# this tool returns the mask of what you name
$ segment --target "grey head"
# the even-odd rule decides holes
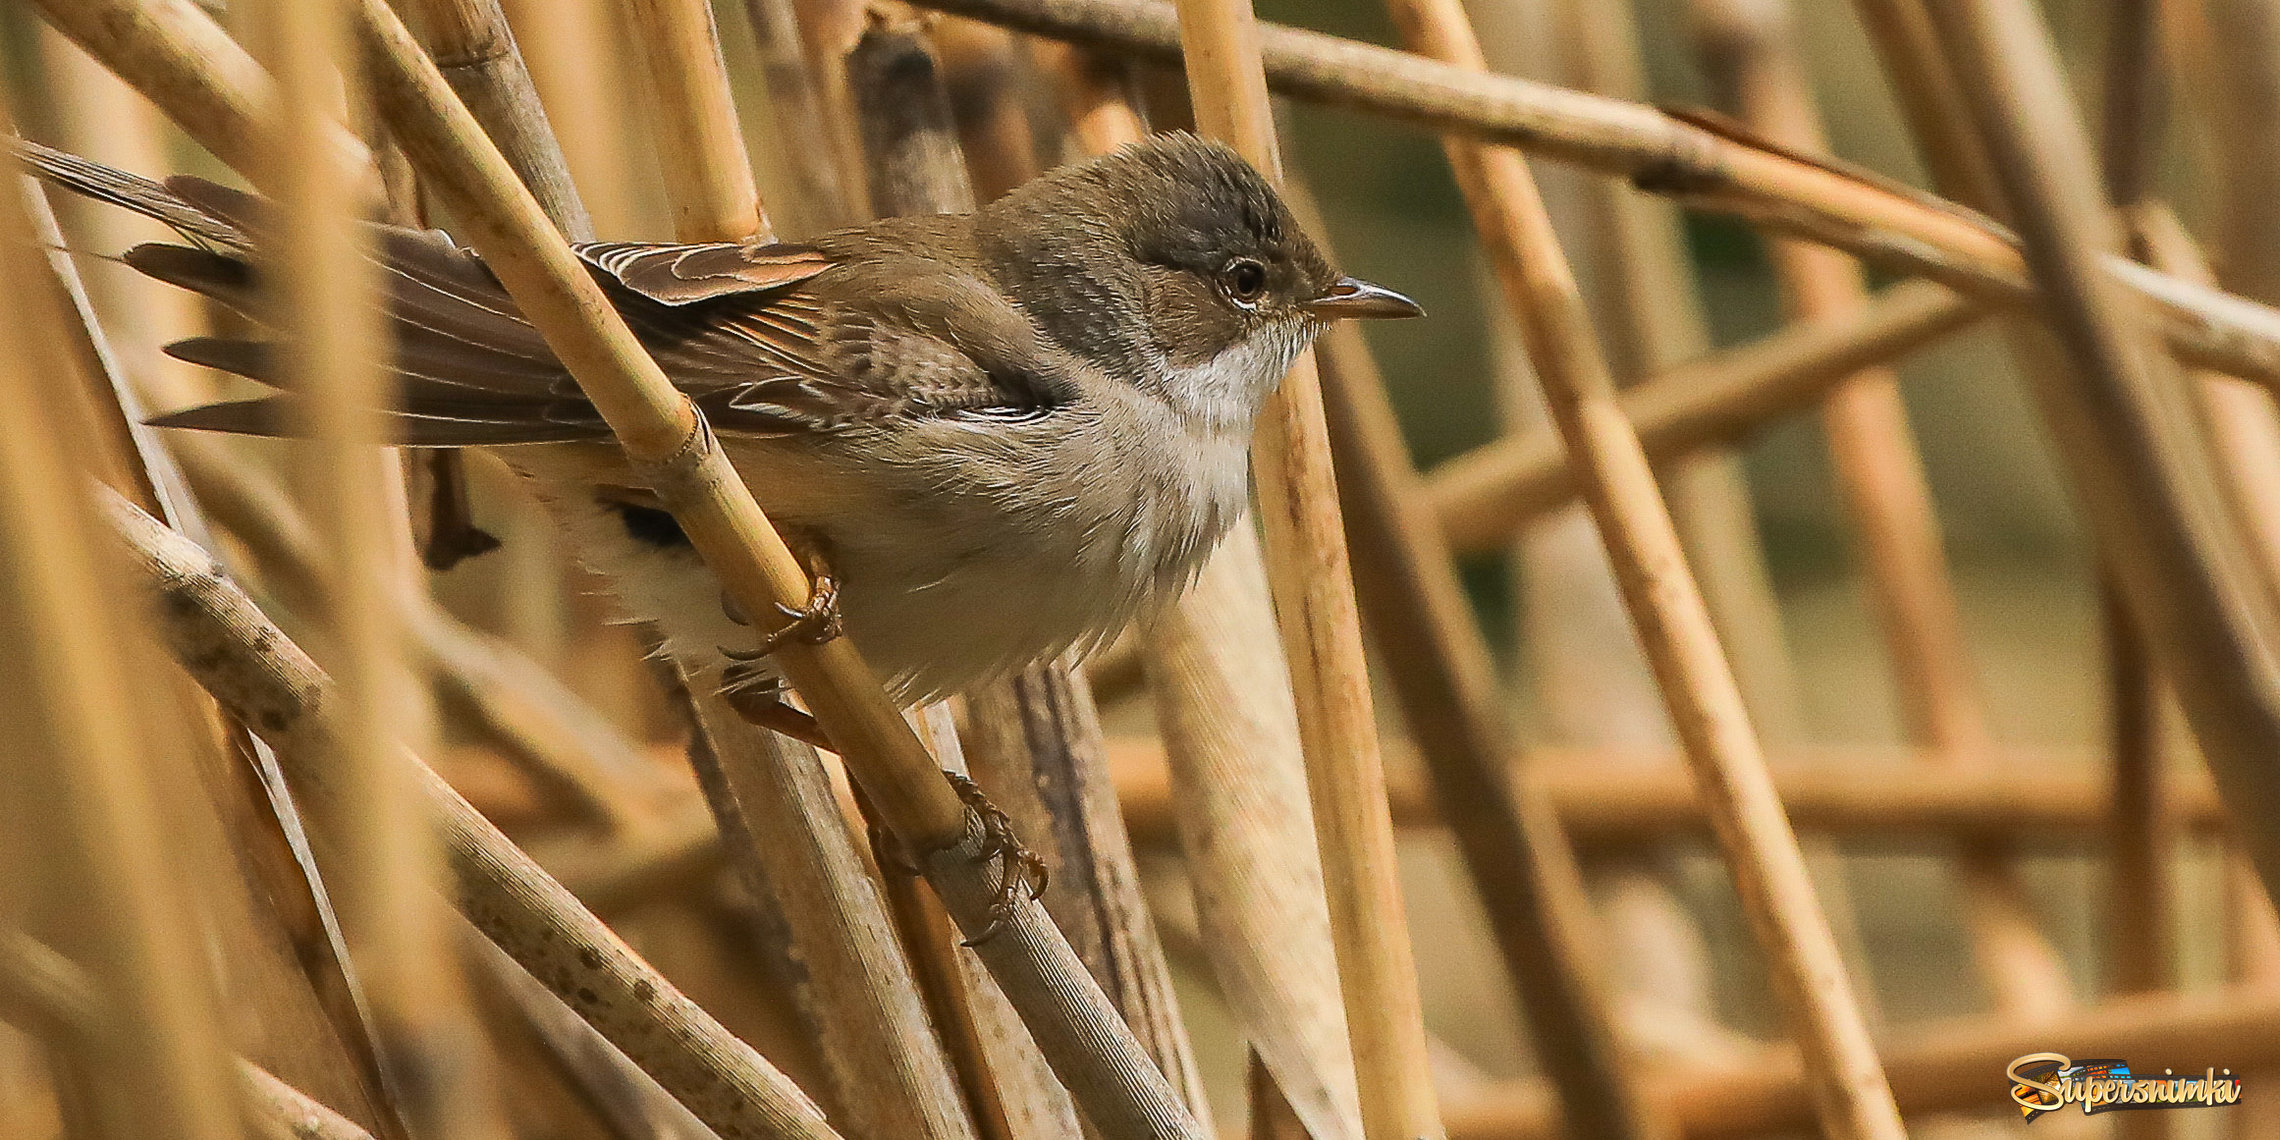
[[[1269,182],[1229,147],[1184,133],[1153,136],[1103,157],[1061,168],[986,206],[975,219],[979,251],[998,283],[1054,341],[1114,376],[1161,398],[1202,425],[1245,429],[1295,357],[1331,319],[1418,316],[1423,311],[1399,294],[1338,274]]]

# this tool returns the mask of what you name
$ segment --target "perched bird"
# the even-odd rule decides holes
[[[734,612],[678,527],[628,467],[592,406],[479,258],[440,234],[374,224],[401,399],[387,419],[399,444],[492,447],[548,500],[582,559],[611,579],[632,616],[655,623],[678,661],[756,685],[772,680],[761,657],[784,636],[848,635],[901,701],[924,701],[1106,638],[1183,588],[1245,506],[1252,424],[1294,359],[1332,319],[1419,316],[1409,299],[1335,272],[1270,185],[1226,146],[1172,133],[1051,173],[971,214],[891,218],[823,235],[809,244],[602,242],[576,251],[665,372],[703,410],[766,514],[827,570],[813,605],[788,627]],[[207,295],[260,322],[260,200],[192,177],[154,183],[26,143],[23,158],[52,183],[171,223],[192,243],[139,245],[123,259],[146,275]],[[285,435],[299,422],[292,392],[165,415],[158,424]],[[277,386],[285,381],[266,342],[202,337],[168,346],[169,354]]]

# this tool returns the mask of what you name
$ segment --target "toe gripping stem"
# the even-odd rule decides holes
[[[1042,858],[1022,844],[1016,834],[1011,818],[991,801],[976,783],[960,773],[944,772],[964,805],[976,815],[983,833],[975,858],[979,861],[998,863],[999,877],[989,912],[989,923],[964,943],[967,947],[978,946],[997,936],[1012,922],[1020,903],[1040,897],[1048,882],[1048,867]]]

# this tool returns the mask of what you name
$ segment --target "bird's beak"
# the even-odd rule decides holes
[[[1426,315],[1422,307],[1401,294],[1374,284],[1351,277],[1342,277],[1320,296],[1300,303],[1299,309],[1321,320],[1410,318]]]

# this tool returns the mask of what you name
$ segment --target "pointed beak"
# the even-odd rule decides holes
[[[1351,277],[1342,277],[1319,297],[1300,303],[1299,308],[1320,320],[1412,318],[1426,315],[1422,307],[1403,295],[1377,285]]]

